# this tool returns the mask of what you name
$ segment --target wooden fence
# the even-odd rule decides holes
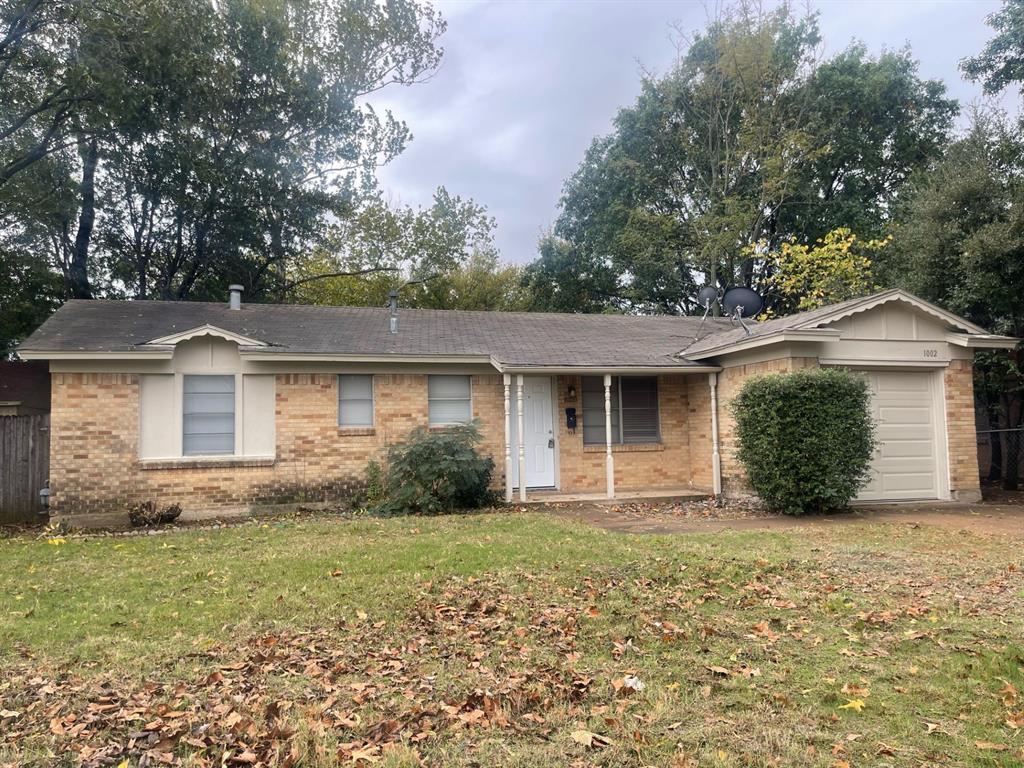
[[[35,522],[39,520],[40,503],[39,492],[47,483],[49,470],[49,414],[24,416],[0,416],[0,524],[9,523]]]

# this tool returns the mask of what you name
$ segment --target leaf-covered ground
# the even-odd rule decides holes
[[[1014,766],[1024,761],[1024,581],[1021,543],[929,528],[886,525],[775,533],[639,536],[611,534],[541,514],[495,514],[434,520],[290,521],[129,539],[0,540],[0,765],[380,766]]]

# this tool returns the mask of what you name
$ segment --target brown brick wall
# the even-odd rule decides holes
[[[181,503],[186,510],[204,510],[242,506],[257,502],[330,499],[345,496],[362,484],[367,461],[381,456],[387,444],[404,439],[412,428],[428,423],[427,376],[419,374],[382,374],[375,376],[375,426],[373,430],[340,428],[337,424],[337,377],[333,374],[281,374],[276,381],[276,462],[222,462],[220,466],[198,467],[165,463],[144,465],[138,460],[139,376],[124,374],[54,374],[51,425],[51,482],[53,511],[59,514],[120,512],[138,501],[152,500],[160,504]],[[500,375],[472,376],[474,415],[483,422],[484,448],[496,460],[495,487],[503,485],[503,395]]]
[[[661,443],[657,445],[613,445],[615,484],[616,490],[696,487],[706,489],[710,487],[710,468],[705,474],[698,470],[697,480],[692,470],[691,446],[703,439],[699,436],[705,432],[710,440],[710,419],[693,415],[689,403],[690,391],[694,386],[707,388],[706,374],[696,374],[691,376],[665,375],[658,377]],[[572,376],[559,376],[556,383],[558,394],[560,489],[565,492],[603,492],[606,487],[606,446],[584,446],[581,378]],[[576,407],[578,416],[578,427],[573,435],[566,428],[564,413],[565,407]],[[699,455],[710,464],[710,441],[705,452]],[[569,386],[575,387],[576,397],[569,399]]]
[[[977,455],[977,445],[973,383],[973,364],[971,360],[953,360],[945,371],[944,380],[948,448],[950,471],[950,492],[956,500],[975,501],[980,499],[980,482]]]
[[[751,492],[742,466],[737,459],[738,443],[735,434],[735,421],[731,413],[730,405],[746,380],[753,376],[793,371],[803,368],[819,366],[816,358],[781,358],[773,360],[724,368],[718,375],[719,425],[723,494],[747,494]]]

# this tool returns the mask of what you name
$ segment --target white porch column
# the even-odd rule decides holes
[[[717,385],[717,373],[708,373],[710,392],[711,427],[712,445],[712,470],[713,492],[717,500],[721,496],[722,490],[721,467],[719,440],[718,406]]]
[[[511,502],[513,497],[512,458],[512,435],[511,430],[512,426],[511,413],[511,374],[503,374],[504,394],[505,438],[505,502]]]
[[[517,374],[516,378],[517,398],[517,432],[518,452],[519,500],[523,502],[527,501],[526,488],[526,457],[524,439],[525,426],[524,415],[524,378],[522,374]]]
[[[614,498],[614,460],[612,451],[611,414],[611,385],[612,379],[611,375],[606,374],[604,377],[605,401],[606,454],[606,472],[607,490],[606,494],[609,499]]]

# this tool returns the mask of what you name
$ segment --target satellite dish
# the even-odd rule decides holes
[[[712,286],[706,286],[701,288],[698,294],[698,304],[706,310],[710,308],[711,304],[718,300],[718,292],[716,288]]]
[[[727,290],[723,296],[722,301],[723,310],[730,316],[741,318],[745,317],[749,318],[755,316],[761,312],[764,306],[763,299],[753,290],[743,287],[734,287]]]

